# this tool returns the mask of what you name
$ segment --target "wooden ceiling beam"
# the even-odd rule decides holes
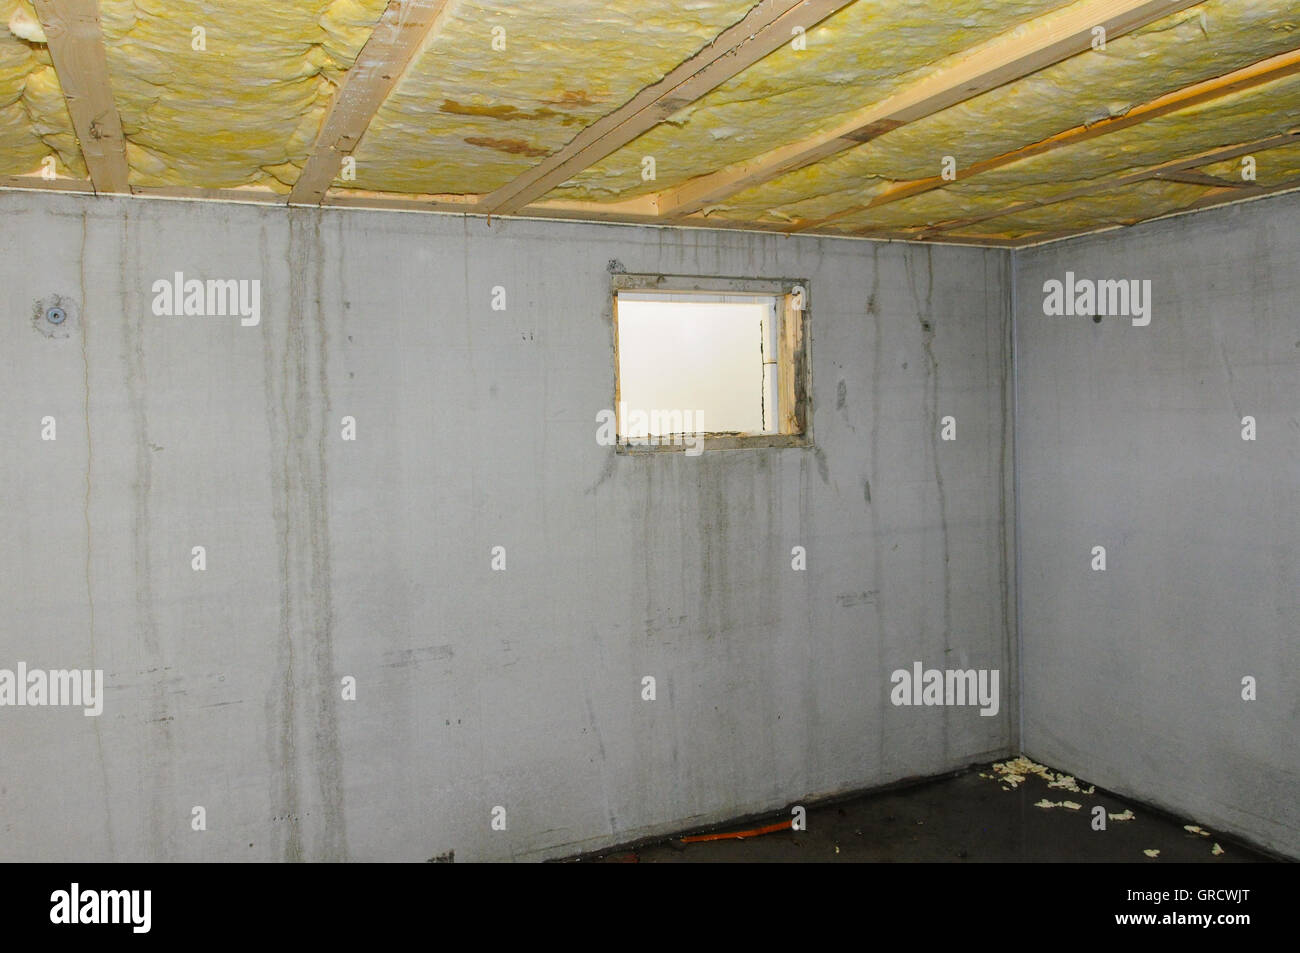
[[[262,186],[241,186],[222,188],[183,186],[136,186],[131,190],[134,195],[152,198],[171,198],[247,202],[262,204],[283,204],[284,194]]]
[[[1176,170],[1157,174],[1155,178],[1167,181],[1212,187],[1251,191],[1263,188],[1254,183],[1242,181],[1234,182],[1224,178],[1192,170]]]
[[[1049,13],[974,48],[886,99],[861,109],[825,131],[658,193],[658,208],[666,218],[690,214],[738,192],[859,145],[903,125],[913,122],[1092,48],[1095,27],[1104,27],[1108,41],[1195,4],[1198,0],[1083,0],[1063,9]]]
[[[1134,172],[1111,178],[1100,179],[1089,184],[1054,196],[1048,200],[1017,203],[989,213],[943,222],[926,230],[927,235],[965,227],[992,219],[1036,209],[1122,188],[1137,183],[1164,178],[1171,173],[1178,173],[1221,161],[1288,145],[1300,143],[1300,129],[1294,129],[1286,133],[1227,147],[1213,149],[1191,156],[1172,160]],[[1241,197],[1238,189],[1224,187],[1216,181],[1213,187],[1220,188],[1230,201]],[[1260,189],[1261,193],[1277,189]]]
[[[1029,158],[1135,126],[1143,122],[1300,73],[1300,50],[1292,50],[1211,79],[1193,84],[1133,107],[1127,113],[1088,124],[1079,125],[1047,138],[956,170],[955,181],[960,181]],[[864,204],[852,206],[820,219],[788,226],[790,233],[820,227],[828,223],[878,207],[948,186],[951,182],[935,176],[922,179],[895,183]],[[1195,184],[1234,185],[1221,181],[1217,183],[1200,182]]]
[[[320,130],[304,167],[288,197],[288,205],[319,205],[340,171],[344,158],[355,150],[373,118],[429,35],[447,4],[447,0],[390,0],[379,21],[337,90],[323,119]]]
[[[50,180],[38,174],[36,175],[8,175],[0,176],[0,188],[11,189],[94,193],[95,187],[91,180],[67,177],[58,177]]]
[[[953,240],[960,239],[979,245],[987,241],[1010,243],[1013,247],[1024,248],[1084,235],[1097,234],[1163,218],[1222,205],[1239,203],[1247,200],[1290,191],[1300,190],[1300,179],[1294,179],[1273,186],[1252,188],[1252,194],[1243,194],[1240,189],[1223,187],[1213,189],[1183,208],[1148,219],[1140,219],[1130,223],[1107,224],[1103,226],[1086,226],[1050,231],[1042,231],[1012,239],[999,235],[965,235],[958,232],[945,232],[928,235],[926,240],[934,240],[944,235]]]
[[[129,174],[123,130],[112,92],[97,0],[33,0],[90,178],[97,193],[130,193]]]
[[[486,196],[480,210],[492,214],[512,214],[612,153],[792,40],[794,28],[807,30],[855,0],[761,0],[748,14],[655,84],[646,87],[624,105],[584,128],[573,140],[524,173]]]

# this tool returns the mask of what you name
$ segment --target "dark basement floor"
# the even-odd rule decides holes
[[[1129,862],[1148,863],[1175,862],[1234,863],[1267,862],[1273,859],[1211,831],[1206,836],[1183,829],[1195,821],[1179,820],[1100,790],[1087,795],[1088,783],[1078,780],[1081,792],[1049,787],[1046,779],[1030,772],[1010,791],[992,765],[982,765],[956,776],[866,795],[808,810],[806,831],[781,831],[744,839],[685,844],[674,840],[577,858],[584,861],[666,863],[751,862]],[[791,817],[788,813],[719,826],[708,833],[753,829]],[[1092,831],[1092,808],[1099,804],[1107,808],[1107,830]],[[1079,803],[1079,809],[1034,806],[1042,800]],[[1113,820],[1108,815],[1132,811],[1132,820]],[[1145,850],[1158,850],[1158,857],[1147,857]],[[1211,853],[1217,843],[1224,853]]]

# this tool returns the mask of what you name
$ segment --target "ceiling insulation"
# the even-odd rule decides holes
[[[1300,179],[1300,143],[1276,148],[1253,155],[1254,180],[1259,186],[1272,187]],[[1198,168],[1197,171],[1222,178],[1235,184],[1243,181],[1244,157],[1227,159]]]
[[[209,0],[0,0],[0,185],[219,197],[238,193],[268,201],[394,206],[437,210],[741,228],[931,241],[1026,243],[1300,186],[1300,114],[1300,8],[1291,0],[854,0],[531,0],[290,0],[272,5]],[[74,41],[99,45],[100,57],[73,50],[63,22],[95,22],[99,27]],[[1114,27],[1103,45],[1085,29],[1092,16]],[[921,102],[881,121],[862,120],[895,103]],[[103,140],[84,154],[79,135]],[[323,131],[331,113],[342,137]],[[66,88],[103,94],[68,98]]]
[[[211,2],[207,0],[99,0],[112,89],[127,140],[127,154],[133,185],[219,187],[258,185],[287,193],[313,140],[334,89],[364,43],[386,0],[279,0],[275,4]]]
[[[747,13],[753,0],[697,0],[683,4],[592,0],[532,0],[516,3],[462,1],[451,4],[431,38],[372,121],[356,155],[358,188],[422,193],[487,192],[501,185],[574,137],[577,131],[625,102],[643,87],[654,83]]]
[[[1023,203],[1049,203],[1063,195],[1161,164],[1171,156],[1186,157],[1198,155],[1224,144],[1248,143],[1286,132],[1300,121],[1300,77],[1291,77],[1266,86],[1152,120],[1121,131],[1027,158],[930,192],[846,216],[832,223],[836,231],[927,226],[988,214]],[[1166,207],[1154,212],[1148,207],[1149,191],[1133,187],[1108,192],[1109,211],[1106,217],[1098,216],[1097,227],[1105,227],[1118,221],[1138,221],[1174,210]],[[831,204],[844,208],[851,200],[846,196]],[[1201,195],[1185,192],[1189,204]],[[1079,227],[1063,220],[1062,227]]]
[[[1107,49],[1076,57],[889,133],[865,145],[733,196],[715,212],[723,217],[779,221],[816,220],[855,204],[864,204],[891,183],[939,176],[944,156],[953,155],[959,168],[1038,142],[1064,130],[1123,114],[1142,102],[1300,46],[1300,14],[1293,0],[1214,0],[1168,17],[1137,33],[1107,42]],[[1015,174],[1001,176],[998,188],[1014,187]],[[1179,142],[1162,132],[1167,150]],[[933,203],[917,203],[916,208],[934,208]],[[1098,139],[1100,144],[1122,132]]]
[[[861,0],[806,33],[806,49],[798,50],[790,43],[562,187],[556,197],[597,199],[629,196],[674,185],[699,174],[699,156],[708,155],[714,168],[740,161],[786,141],[801,138],[833,124],[844,113],[897,91],[918,71],[942,65],[943,59],[1003,32],[1008,25],[1065,5],[1063,0]],[[656,159],[656,181],[641,181],[641,159],[648,154]]]
[[[38,19],[30,6],[17,0],[0,0],[0,166],[0,175],[40,175],[47,156],[54,157],[54,172],[83,178],[86,173],[60,85],[44,42]]]
[[[1137,221],[1160,216],[1188,207],[1203,197],[1208,189],[1200,186],[1160,181],[1147,181],[1134,184],[1123,189],[1104,192],[1008,215],[958,228],[953,231],[969,237],[992,237],[1019,238],[1042,233],[1050,234],[1060,231],[1074,231],[1133,224]]]

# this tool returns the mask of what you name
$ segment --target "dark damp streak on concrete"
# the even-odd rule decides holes
[[[285,860],[343,860],[347,858],[337,706],[340,696],[333,664],[333,613],[328,516],[327,445],[332,430],[328,395],[326,318],[323,303],[324,264],[319,212],[290,210],[286,262],[289,275],[288,302],[270,302],[263,324],[266,339],[265,378],[269,437],[273,453],[280,451],[271,476],[282,597],[276,682],[268,702],[270,758],[280,783],[273,793],[280,856]],[[314,778],[303,778],[304,769],[314,772]],[[299,751],[300,740],[309,750]]]
[[[1019,672],[1018,657],[1015,652],[1015,629],[1019,620],[1014,618],[1012,577],[1014,573],[1013,556],[1008,541],[1009,496],[1008,464],[1013,452],[1008,442],[1014,440],[1010,419],[1011,412],[1010,395],[1014,340],[1011,303],[1004,296],[998,305],[1001,333],[998,337],[998,350],[996,357],[998,366],[1000,425],[1000,439],[997,447],[999,506],[998,533],[1001,570],[999,576],[1004,644],[1005,670],[1011,674],[1005,681],[1009,703],[1003,706],[1002,718],[1007,722],[1012,751],[1019,751],[1020,739],[1017,727],[1019,708]],[[985,256],[986,279],[989,260],[997,261],[998,288],[1010,288],[1014,279],[1009,255]]]
[[[324,269],[320,212],[294,211],[289,212],[289,239],[285,251],[290,297],[278,307],[272,298],[264,320],[266,408],[270,446],[280,454],[271,476],[278,547],[281,599],[276,685],[268,702],[272,766],[280,778],[274,815],[279,831],[279,852],[285,861],[341,861],[347,857],[337,713],[338,685],[334,676],[333,647],[334,612],[331,597],[327,449],[331,431],[328,377],[328,336],[322,304]],[[315,771],[315,777],[304,779],[303,770]],[[309,750],[299,751],[300,740]]]
[[[93,488],[93,443],[91,421],[91,379],[87,314],[86,256],[89,224],[87,211],[83,210],[81,217],[81,238],[78,262],[78,275],[80,299],[77,303],[83,371],[84,401],[83,412],[86,446],[86,471],[83,509],[86,543],[85,574],[88,620],[89,660],[91,670],[96,669],[95,607],[92,574],[93,537],[91,511]],[[93,727],[105,801],[105,828],[110,858],[115,852],[108,773],[99,718],[95,718]]]
[[[882,413],[882,386],[884,354],[882,322],[879,297],[881,292],[880,271],[880,245],[873,243],[871,247],[872,255],[871,289],[866,304],[866,311],[874,334],[871,344],[872,363],[871,386],[871,425],[869,471],[870,476],[865,480],[867,502],[870,513],[872,548],[872,587],[876,594],[874,607],[877,629],[877,671],[886,672],[885,590],[882,557],[885,541],[882,537],[879,508],[870,506],[870,478],[879,479],[879,442]],[[878,692],[878,719],[881,729],[876,732],[877,766],[883,766],[885,762],[886,733],[885,726],[889,724],[887,692]]]
[[[147,311],[137,289],[151,285],[141,276],[137,235],[127,272],[138,277],[126,285],[124,301],[127,316],[122,323],[127,395],[134,427],[135,476],[133,502],[132,551],[135,580],[135,616],[144,654],[140,664],[161,674],[150,682],[148,723],[151,731],[150,746],[163,752],[155,761],[154,776],[150,785],[149,824],[156,836],[150,840],[150,859],[155,861],[175,858],[175,824],[170,817],[176,809],[172,802],[172,766],[175,762],[174,718],[168,706],[165,672],[168,666],[160,637],[156,613],[151,546],[152,520],[150,504],[153,487],[153,445],[149,433],[148,370],[145,347]]]
[[[942,545],[943,611],[943,657],[945,661],[950,653],[951,625],[951,592],[950,543],[947,519],[946,496],[940,460],[941,454],[941,439],[939,431],[939,364],[933,348],[936,324],[933,309],[934,272],[932,246],[908,246],[904,256],[909,287],[915,304],[922,344],[927,360],[927,385],[924,409],[924,415],[930,430],[929,440],[938,502]],[[920,291],[913,256],[921,254],[925,256],[925,290],[923,299]],[[949,740],[946,720],[943,741],[944,758],[948,757]]]

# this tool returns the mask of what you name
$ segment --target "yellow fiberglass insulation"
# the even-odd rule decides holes
[[[1152,218],[1186,209],[1209,190],[1203,187],[1162,181],[1146,181],[1118,189],[991,219],[952,230],[953,236],[1020,238],[1075,229],[1091,229],[1133,224],[1137,221]]]
[[[618,151],[551,192],[548,198],[610,200],[662,189],[834,126],[847,114],[889,96],[948,57],[992,39],[1021,22],[1065,6],[1065,0],[859,0],[807,32],[805,50],[787,44]],[[641,159],[648,155],[656,159],[656,180],[641,181]]]
[[[452,0],[425,45],[372,121],[356,152],[356,188],[413,193],[487,192],[502,185],[572,139],[585,126],[622,105],[644,87],[653,84],[750,11],[755,0],[694,0],[684,3],[595,0],[530,0],[526,4],[499,0]]]
[[[46,167],[43,163],[47,156],[55,157],[54,170],[58,175],[84,178],[86,173],[65,100],[34,10],[25,0],[0,0],[0,175],[25,175],[41,173]]]
[[[1147,121],[1124,130],[1022,160],[959,183],[963,191],[1007,194],[1011,190],[1030,184],[1052,184],[1064,192],[1080,183],[1194,156],[1217,149],[1260,140],[1300,127],[1300,77],[1293,76]]]
[[[1108,41],[1106,49],[1086,52],[892,132],[862,146],[727,198],[716,210],[721,217],[743,220],[815,220],[866,200],[890,182],[935,177],[945,156],[952,156],[961,168],[1085,124],[1125,113],[1134,106],[1186,86],[1229,72],[1300,45],[1300,15],[1293,0],[1214,0],[1170,16],[1132,34]],[[1014,183],[1002,178],[1000,188],[1014,187]],[[1099,144],[1123,132],[1097,139]]]
[[[1107,178],[1139,172],[1172,160],[1187,158],[1222,147],[1251,142],[1289,130],[1300,116],[1300,78],[1292,77],[1149,121],[1119,132],[1018,161],[931,192],[846,215],[828,224],[836,231],[925,227],[987,214],[1025,202],[1050,203],[1063,194],[1105,182]],[[1136,220],[1175,210],[1167,207],[1153,213],[1143,209],[1141,189],[1115,197],[1115,220]],[[1047,215],[1066,206],[1061,203],[1047,205]],[[1268,151],[1260,151],[1256,158],[1267,165]],[[1165,192],[1172,197],[1180,190],[1170,189]]]
[[[1300,185],[1300,143],[1253,153],[1255,177],[1252,181],[1242,177],[1246,165],[1243,161],[1244,157],[1232,158],[1201,167],[1198,171],[1236,183],[1251,181],[1260,186],[1273,187],[1293,182]]]
[[[1138,172],[1172,160],[1187,158],[1221,147],[1254,141],[1288,130],[1300,115],[1300,78],[1293,77],[1144,123],[1108,136],[1104,136],[1019,161],[934,191],[846,216],[833,222],[834,230],[894,229],[929,226],[986,214],[1025,202],[1050,203],[1060,195],[1104,182],[1109,177]],[[1175,210],[1167,207],[1155,212],[1144,209],[1141,190],[1117,195],[1114,211],[1117,220],[1136,220]],[[1046,216],[1066,206],[1061,203],[1047,205]],[[1165,190],[1171,197],[1179,190]]]
[[[387,0],[284,0],[274,3],[245,3],[216,0],[99,0],[111,84],[124,129],[133,187],[192,186],[217,188],[253,185],[288,192],[311,147],[335,87],[373,30]]]

